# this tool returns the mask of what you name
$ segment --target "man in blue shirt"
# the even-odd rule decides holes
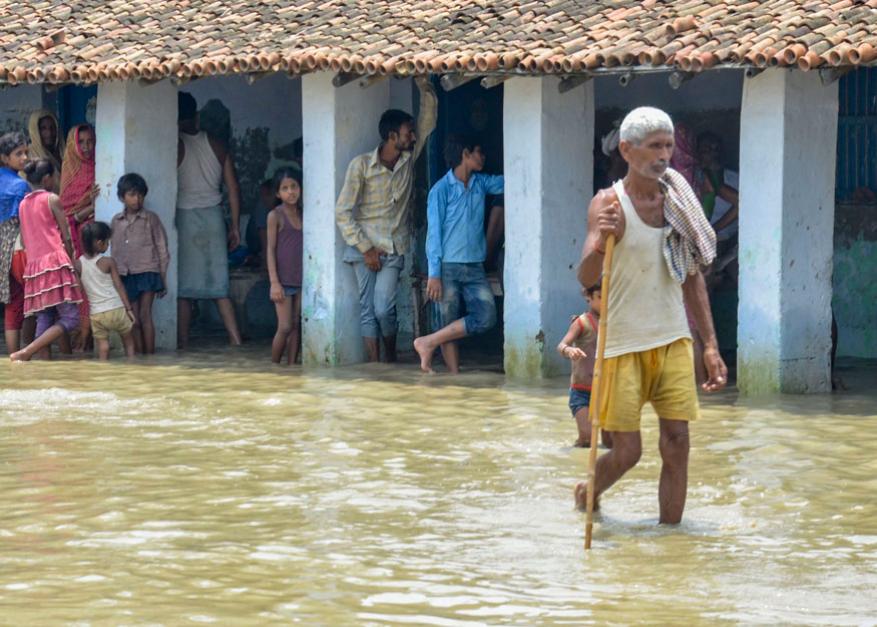
[[[497,195],[503,193],[504,176],[480,174],[486,159],[477,140],[452,134],[446,142],[445,157],[451,169],[432,187],[428,199],[428,226],[426,246],[428,270],[427,297],[439,306],[442,328],[432,334],[415,339],[414,346],[421,359],[421,369],[432,373],[431,362],[436,348],[440,347],[448,370],[455,375],[459,370],[459,355],[456,340],[489,330],[496,324],[496,309],[493,294],[486,277],[483,265],[486,254],[486,242],[484,226],[485,198],[488,194]],[[459,318],[460,297],[465,301],[467,316]]]

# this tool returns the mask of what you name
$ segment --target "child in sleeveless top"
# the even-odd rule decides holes
[[[267,227],[267,263],[270,280],[270,298],[275,303],[278,325],[272,344],[272,362],[279,363],[285,350],[288,364],[296,362],[300,344],[300,320],[303,252],[301,197],[302,192],[300,175],[295,169],[287,167],[278,170],[273,177],[274,192],[281,203],[268,214]]]
[[[563,357],[571,360],[572,366],[569,400],[569,407],[577,425],[578,437],[573,446],[590,448],[591,424],[589,417],[589,410],[601,303],[601,283],[582,290],[589,305],[589,311],[574,317],[566,334],[558,345],[557,350]],[[603,429],[600,436],[605,447],[611,448],[611,435]]]
[[[48,191],[56,187],[57,174],[51,160],[41,159],[27,164],[23,170],[34,190],[21,201],[19,212],[22,243],[26,249],[27,257],[24,273],[24,312],[26,316],[36,316],[36,339],[23,349],[9,356],[14,361],[28,361],[38,352],[48,357],[51,343],[77,328],[79,323],[79,306],[83,298],[72,260],[74,250],[68,223],[58,196]]]
[[[84,253],[76,261],[76,268],[80,275],[89,300],[91,329],[101,361],[108,359],[110,350],[109,335],[113,331],[120,335],[128,358],[133,358],[135,350],[134,340],[131,332],[135,319],[126,291],[119,274],[115,260],[108,256],[103,255],[109,247],[111,232],[109,225],[99,221],[86,224],[81,232]]]

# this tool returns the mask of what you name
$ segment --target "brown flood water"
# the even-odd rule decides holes
[[[586,451],[568,448],[574,434],[563,379],[528,388],[508,383],[495,372],[469,373],[458,378],[420,376],[413,367],[363,367],[311,374],[267,365],[265,349],[159,357],[134,364],[83,362],[0,364],[0,621],[4,624],[268,624],[349,625],[416,624],[435,625],[660,623],[877,624],[877,376],[860,364],[846,374],[854,391],[832,397],[738,400],[732,391],[704,400],[704,418],[693,427],[691,477],[685,521],[677,528],[656,527],[659,461],[654,413],[645,412],[643,461],[604,500],[591,554],[582,550],[583,516],[573,511],[571,490],[586,468]]]

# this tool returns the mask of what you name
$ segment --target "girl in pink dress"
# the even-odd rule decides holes
[[[36,339],[26,347],[10,356],[13,361],[28,361],[39,351],[47,356],[49,346],[65,332],[71,332],[79,324],[79,306],[83,298],[72,260],[73,248],[68,223],[58,196],[48,191],[55,188],[57,172],[49,160],[42,159],[26,164],[24,171],[34,190],[21,201],[19,215],[22,241],[27,252],[27,262],[24,274],[25,283],[24,310],[26,316],[37,315]]]

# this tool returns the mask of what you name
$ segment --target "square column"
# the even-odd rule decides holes
[[[388,81],[383,81],[364,89],[355,81],[339,88],[332,86],[332,73],[318,72],[302,76],[302,104],[304,159],[304,273],[302,311],[303,333],[302,355],[304,364],[310,366],[335,366],[363,361],[363,349],[360,330],[358,288],[352,268],[341,260],[346,244],[335,223],[335,203],[342,186],[349,163],[354,156],[375,149],[379,143],[378,124],[381,114],[389,107],[390,93]]]
[[[145,86],[137,82],[112,82],[100,84],[98,90],[96,120],[96,181],[102,190],[96,202],[95,218],[109,224],[113,216],[124,208],[116,193],[117,180],[125,173],[136,172],[144,177],[149,187],[144,206],[159,216],[167,232],[170,260],[167,276],[167,296],[155,300],[153,311],[157,349],[174,350],[177,344],[177,235],[175,225],[177,186],[177,88],[167,80],[153,85]]]
[[[505,178],[504,363],[506,375],[515,378],[537,378],[562,373],[569,366],[556,354],[555,347],[568,326],[570,317],[587,308],[575,274],[587,228],[587,208],[592,196],[593,181],[594,99],[592,81],[563,94],[558,91],[559,79],[550,76],[508,79],[504,84],[504,170]]]
[[[744,83],[741,118],[739,252],[738,363],[738,388],[745,394],[830,392],[830,345],[835,172],[838,111],[838,84],[823,85],[818,73],[770,69]]]

